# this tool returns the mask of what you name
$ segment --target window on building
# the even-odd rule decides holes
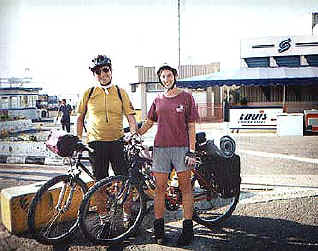
[[[8,109],[9,107],[9,98],[7,97],[1,97],[0,108],[3,109]]]
[[[9,108],[18,108],[18,97],[13,96],[12,98],[11,96],[11,107]]]
[[[299,67],[300,65],[300,56],[276,56],[278,57],[274,57],[274,58],[276,62],[279,67]]]
[[[22,96],[21,99],[21,107],[24,108],[28,106],[28,96],[24,95],[26,96]]]
[[[131,87],[131,91],[132,93],[136,92],[137,86],[136,84],[132,84]]]
[[[164,90],[161,84],[159,83],[147,83],[146,87],[146,91],[149,92],[157,92],[162,91]]]
[[[268,57],[255,57],[253,58],[246,58],[245,61],[249,68],[264,67],[269,67],[270,65],[270,58]]]
[[[305,57],[310,67],[311,66],[318,66],[318,55],[305,55]]]

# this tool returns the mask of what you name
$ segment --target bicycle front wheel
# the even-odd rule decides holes
[[[28,213],[28,228],[35,238],[40,242],[46,244],[55,244],[67,240],[77,228],[77,214],[80,203],[88,189],[85,183],[80,179],[75,179],[68,175],[59,175],[44,183],[35,195],[30,205]]]
[[[136,232],[142,222],[146,208],[146,201],[143,192],[139,186],[131,183],[130,180],[123,176],[114,176],[101,180],[92,186],[84,198],[81,204],[78,218],[80,228],[84,234],[89,240],[102,244],[114,244],[122,242]]]
[[[204,189],[200,188],[200,186],[197,181],[194,183],[193,194],[194,199],[193,212],[193,220],[200,224],[205,226],[211,229],[212,228],[219,225],[231,216],[236,207],[239,200],[239,193],[232,197],[228,198],[224,198],[218,193]]]

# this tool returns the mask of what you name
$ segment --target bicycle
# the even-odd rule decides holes
[[[64,159],[68,160],[67,174],[57,176],[44,183],[36,193],[30,204],[27,219],[28,228],[33,235],[40,243],[49,244],[56,244],[68,240],[74,232],[78,229],[77,214],[80,202],[88,190],[88,186],[87,185],[80,176],[83,171],[94,181],[93,173],[81,162],[85,160],[89,160],[89,157],[82,156],[84,152],[94,151],[83,144],[79,142],[72,145],[72,154]]]
[[[148,150],[143,144],[140,137],[134,136],[129,139],[126,146],[127,159],[129,162],[129,173],[128,177],[120,176],[115,176],[107,178],[95,184],[86,194],[79,208],[79,224],[80,228],[86,237],[91,241],[109,245],[117,244],[125,240],[136,233],[147,211],[147,201],[153,200],[154,196],[155,182],[150,169],[152,164],[152,160]],[[194,202],[193,220],[209,228],[219,225],[232,215],[239,200],[240,190],[227,190],[228,194],[222,194],[216,186],[211,186],[211,183],[204,177],[200,171],[202,160],[207,154],[203,145],[202,138],[205,138],[205,133],[197,134],[196,156],[197,158],[197,163],[193,170],[192,182]],[[182,195],[178,187],[173,184],[172,176],[170,174],[166,196],[166,209],[173,211],[178,210],[182,204]],[[92,213],[88,210],[94,199],[97,193],[101,194],[107,191],[105,202],[107,206],[108,220],[108,224],[102,224],[98,212]],[[131,210],[130,223],[128,226],[122,221],[125,207],[125,203],[131,204]]]

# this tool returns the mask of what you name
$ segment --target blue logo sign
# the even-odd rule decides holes
[[[285,40],[284,40],[279,43],[279,47],[278,52],[281,53],[288,50],[291,46],[290,41],[291,43],[291,39],[289,38]]]

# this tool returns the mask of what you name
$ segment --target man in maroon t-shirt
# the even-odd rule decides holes
[[[154,142],[153,159],[152,171],[155,177],[156,183],[156,191],[154,201],[154,207],[155,215],[154,228],[155,238],[158,244],[165,242],[164,227],[165,193],[168,180],[168,176],[171,171],[171,166],[173,166],[178,176],[179,187],[182,193],[182,201],[184,212],[183,228],[182,233],[176,243],[181,246],[190,244],[193,239],[193,233],[192,210],[193,204],[191,180],[191,170],[195,163],[195,122],[199,116],[192,95],[176,87],[177,70],[165,64],[158,69],[157,74],[160,82],[165,89],[164,93],[155,98],[148,113],[147,119],[143,126],[137,131],[141,136],[152,127],[155,122],[157,123],[157,131]]]

